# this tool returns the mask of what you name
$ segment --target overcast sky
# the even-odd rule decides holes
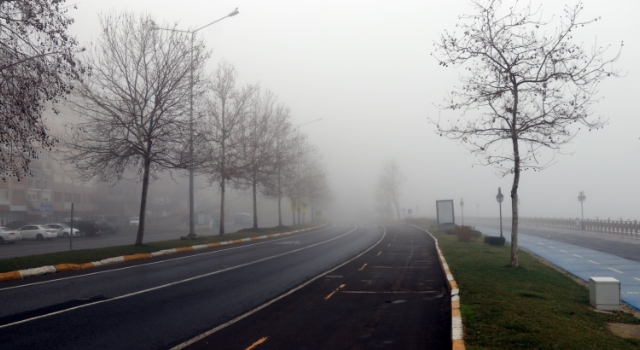
[[[511,187],[512,176],[500,177],[492,167],[478,166],[479,160],[458,143],[437,136],[427,120],[438,117],[437,105],[457,83],[461,69],[443,68],[430,56],[434,41],[444,29],[453,30],[459,15],[473,12],[469,1],[418,1],[204,0],[190,1],[112,0],[83,0],[68,14],[77,20],[71,30],[85,46],[100,33],[96,17],[99,12],[124,10],[151,13],[159,22],[178,22],[181,28],[196,28],[226,15],[238,7],[240,13],[201,31],[201,36],[214,54],[208,65],[212,71],[222,58],[236,66],[241,83],[259,83],[273,91],[291,109],[296,125],[319,118],[324,120],[301,127],[322,153],[336,199],[332,208],[324,208],[335,216],[354,217],[371,209],[376,181],[383,163],[394,157],[408,180],[402,188],[402,207],[420,209],[420,215],[435,216],[435,200],[454,199],[458,211],[460,199],[464,198],[466,216],[487,216],[497,216],[498,208],[495,198],[499,186],[506,195]],[[604,130],[582,133],[555,158],[555,164],[542,172],[523,172],[520,185],[521,216],[576,217],[580,215],[578,191],[586,191],[585,217],[640,219],[640,121],[637,104],[640,88],[640,0],[586,1],[582,19],[601,16],[602,20],[575,35],[575,40],[590,48],[595,42],[612,45],[610,55],[614,54],[622,40],[625,45],[617,66],[627,77],[605,81],[599,88],[602,99],[592,112],[610,119]],[[565,3],[573,5],[575,1],[531,1],[543,5],[545,14],[559,13]],[[443,117],[458,115],[443,111]],[[505,205],[511,202],[505,194]]]

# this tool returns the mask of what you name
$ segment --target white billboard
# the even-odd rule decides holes
[[[437,219],[438,225],[451,225],[455,224],[454,213],[454,204],[453,200],[436,200],[437,212]]]

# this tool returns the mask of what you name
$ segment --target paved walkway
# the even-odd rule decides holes
[[[519,245],[559,267],[588,282],[590,277],[613,277],[621,281],[621,299],[634,308],[640,310],[640,262],[630,260],[614,255],[562,242],[555,241],[536,236],[519,233]],[[475,227],[484,234],[492,236],[499,236],[499,230],[485,227]],[[510,241],[510,232],[503,231],[507,241]]]

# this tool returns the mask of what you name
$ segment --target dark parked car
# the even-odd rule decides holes
[[[114,224],[104,221],[97,221],[95,222],[101,232],[104,233],[114,234],[117,233],[118,229]]]
[[[87,220],[75,221],[74,219],[73,227],[74,229],[78,229],[80,231],[80,235],[85,236],[95,236],[100,234],[101,232],[96,222],[91,220]]]

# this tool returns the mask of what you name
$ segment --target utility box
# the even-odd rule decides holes
[[[621,290],[621,284],[617,279],[610,277],[590,277],[589,280],[590,302],[591,305],[598,310],[603,310],[607,311],[620,310]]]

